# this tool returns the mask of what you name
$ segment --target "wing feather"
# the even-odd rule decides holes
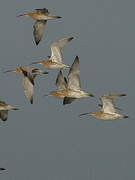
[[[62,48],[69,42],[74,38],[72,37],[68,38],[65,38],[61,40],[59,40],[55,42],[51,45],[51,57],[52,61],[57,62],[58,62],[62,63],[63,59]]]
[[[77,98],[67,97],[65,97],[63,101],[63,105],[70,104]]]
[[[8,110],[4,110],[0,111],[0,118],[3,120],[1,121],[6,121],[8,118]]]
[[[80,75],[79,62],[79,58],[77,55],[69,71],[68,78],[68,88],[73,89],[75,89],[80,90],[81,88]]]
[[[31,82],[27,76],[25,76],[22,78],[22,82],[25,94],[27,98],[30,102],[32,105],[33,103],[33,98],[34,90],[34,86]]]
[[[56,80],[56,86],[57,86],[59,90],[63,90],[67,88],[67,85],[66,78],[64,78],[64,77],[61,70],[60,70]]]
[[[36,45],[38,45],[42,38],[44,32],[45,26],[47,22],[46,20],[38,20],[34,23],[33,28],[34,28],[33,33]]]
[[[102,110],[106,113],[116,113],[116,109],[114,103],[114,99],[122,96],[125,96],[125,94],[107,94],[109,95],[105,95],[101,97],[101,101],[103,105]]]

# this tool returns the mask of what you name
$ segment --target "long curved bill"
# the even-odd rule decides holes
[[[89,113],[83,113],[78,116],[80,117],[86,115],[91,115],[90,111]]]
[[[15,71],[13,70],[6,70],[8,71],[4,71],[4,73],[13,72]]]
[[[19,14],[21,15],[17,15],[16,17],[28,16],[28,14]]]

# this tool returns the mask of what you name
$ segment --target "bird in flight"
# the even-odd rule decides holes
[[[87,93],[81,90],[80,74],[79,63],[79,58],[77,55],[69,71],[67,79],[63,77],[62,72],[60,71],[56,80],[56,86],[58,87],[58,91],[51,92],[48,96],[54,96],[56,98],[64,98],[63,104],[69,104],[76,99],[81,98],[90,97],[88,96],[94,97],[94,95],[90,93]]]
[[[70,38],[65,38],[57,41],[52,44],[50,48],[51,48],[51,57],[50,55],[48,60],[41,61],[39,62],[34,62],[30,64],[39,64],[43,66],[48,69],[68,69],[71,67],[69,66],[68,66],[63,63],[63,59],[62,48],[67,44],[74,38],[72,37],[68,37]]]
[[[0,118],[2,121],[6,121],[8,118],[8,111],[11,110],[20,110],[17,108],[12,106],[5,103],[4,101],[0,101]],[[4,168],[0,168],[1,171],[6,169],[4,169]]]
[[[36,76],[42,74],[48,74],[48,72],[38,69],[35,69],[29,66],[24,66],[26,67],[20,67],[16,69],[12,70],[5,71],[5,73],[8,72],[15,72],[20,75],[23,75],[22,82],[25,94],[27,98],[30,102],[32,104],[33,104],[33,100],[34,88],[34,81]]]
[[[116,109],[119,109],[115,107],[114,103],[114,99],[122,96],[127,96],[124,94],[107,94],[109,95],[105,95],[100,98],[102,105],[100,105],[101,109],[102,110],[90,113],[86,113],[80,114],[80,116],[87,115],[93,116],[100,120],[114,120],[119,119],[128,118],[128,116],[122,115],[116,112]]]
[[[48,20],[54,19],[58,19],[62,17],[58,16],[57,16],[50,14],[47,8],[42,8],[44,9],[35,9],[35,12],[27,13],[26,14],[22,14],[16,17],[25,16],[27,16],[35,20],[36,20],[36,21],[33,26],[33,33],[36,45],[38,45],[42,38],[44,31],[47,21]]]

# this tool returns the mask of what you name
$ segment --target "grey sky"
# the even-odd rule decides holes
[[[30,105],[24,94],[21,83],[21,78],[14,73],[8,74],[1,73],[0,79],[1,85],[1,99],[12,105],[19,107],[20,111],[9,113],[9,118],[7,122],[0,122],[0,135],[1,139],[0,154],[0,166],[8,169],[0,177],[1,180],[18,180],[31,179],[35,180],[39,179],[52,180],[129,180],[135,179],[135,173],[134,166],[135,158],[134,154],[135,150],[135,123],[134,119],[135,113],[134,109],[135,87],[134,75],[135,59],[135,25],[134,21],[135,13],[134,9],[135,2],[130,0],[70,0],[66,1],[60,0],[55,1],[49,0],[11,0],[0,0],[0,20],[1,24],[0,33],[0,56],[1,62],[0,71],[16,68],[19,65],[26,65],[34,61],[45,59],[50,53],[50,46],[52,42],[67,37],[73,36],[74,38],[63,50],[65,64],[71,65],[76,55],[80,56],[80,64],[82,88],[86,91],[94,94],[98,97],[107,93],[126,93],[127,97],[120,98],[116,102],[118,107],[123,109],[122,114],[129,115],[129,119],[113,121],[99,121],[92,117],[88,117],[78,118],[79,113],[96,111],[97,107],[98,99],[90,98],[75,101],[71,105],[63,106],[62,101],[51,97],[43,97],[44,94],[56,89],[55,85],[55,81],[58,71],[50,71],[49,75],[41,76],[37,78],[35,88],[34,104]],[[34,20],[26,17],[18,18],[16,16],[25,12],[29,12],[36,8],[44,8],[48,8],[50,12],[64,18],[48,22],[42,41],[38,46],[35,45],[32,33]],[[68,73],[64,71],[65,76]]]

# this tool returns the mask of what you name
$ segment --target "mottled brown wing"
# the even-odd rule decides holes
[[[68,88],[73,89],[75,89],[80,90],[81,88],[80,75],[79,62],[79,58],[77,55],[69,71],[68,78]]]
[[[49,74],[48,73],[47,71],[44,71],[40,69],[34,68],[36,69],[32,69],[32,74],[34,79],[37,75],[45,74]]]
[[[6,106],[7,105],[4,101],[0,101],[0,105],[2,106]]]
[[[63,105],[70,104],[77,98],[65,97],[63,100]]]
[[[38,20],[34,23],[33,28],[34,28],[33,32],[34,38],[36,45],[38,45],[42,38],[44,32],[45,26],[47,22],[46,20]]]
[[[0,111],[0,118],[3,120],[1,121],[6,121],[8,118],[8,110],[4,110]]]
[[[56,86],[57,86],[59,90],[63,90],[67,88],[67,84],[66,80],[63,75],[61,70],[60,70],[57,77],[56,82]]]
[[[49,12],[47,8],[43,8],[41,9],[35,9],[37,13],[40,13],[49,14]]]
[[[25,94],[27,98],[30,102],[32,104],[33,104],[33,100],[34,86],[27,76],[25,76],[22,78],[22,82]]]
[[[23,68],[25,67],[20,67],[20,69],[21,69],[24,76],[28,77],[28,78],[33,85],[34,85],[34,77],[32,72],[32,68],[31,67],[27,67]]]

